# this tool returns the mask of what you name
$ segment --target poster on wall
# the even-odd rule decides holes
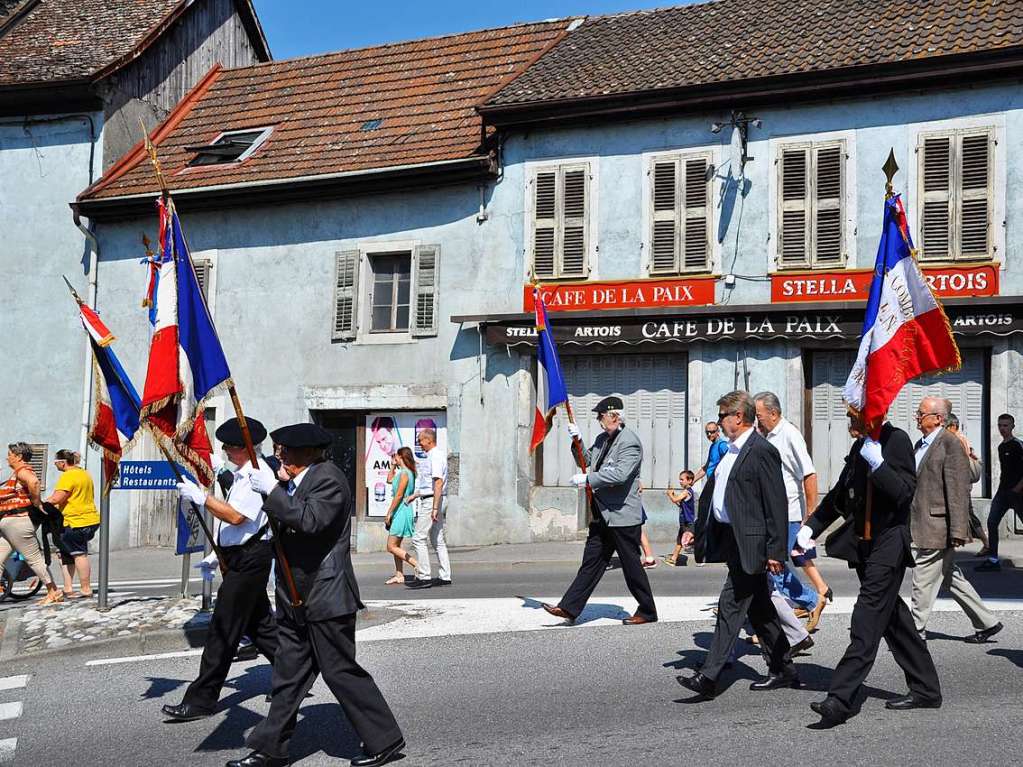
[[[366,439],[365,478],[368,495],[367,514],[371,517],[385,517],[392,498],[391,485],[387,479],[392,463],[392,457],[400,447],[409,447],[412,451],[416,462],[417,492],[428,488],[430,483],[430,470],[426,454],[418,445],[417,436],[424,429],[431,428],[436,431],[438,448],[447,456],[446,414],[441,411],[429,412],[405,412],[371,413],[366,416]]]

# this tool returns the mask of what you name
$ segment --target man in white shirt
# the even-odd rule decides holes
[[[181,497],[207,509],[216,519],[213,532],[223,569],[223,582],[218,590],[215,606],[200,664],[199,676],[188,686],[181,705],[164,705],[162,712],[172,721],[189,721],[212,715],[242,636],[247,635],[256,647],[272,664],[278,647],[277,629],[267,594],[267,584],[273,559],[272,547],[268,539],[268,521],[263,508],[263,497],[250,486],[248,456],[238,418],[231,418],[217,429],[216,436],[222,443],[229,462],[234,465],[233,480],[226,502],[214,497],[188,479],[177,485]],[[258,446],[266,437],[266,429],[258,420],[246,418],[253,443]],[[265,461],[259,460],[260,468],[269,470]]]
[[[444,531],[446,517],[447,457],[437,446],[435,429],[427,428],[420,431],[417,437],[419,445],[426,453],[430,468],[431,485],[426,492],[419,492],[413,543],[415,547],[418,564],[416,579],[406,587],[413,589],[429,588],[433,586],[451,586],[450,564]],[[438,561],[438,577],[435,581],[431,578],[428,541],[434,550]]]

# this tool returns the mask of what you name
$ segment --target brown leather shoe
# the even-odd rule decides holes
[[[575,617],[558,606],[542,603],[543,609],[548,613],[553,616],[564,619],[571,623],[575,622]]]
[[[823,597],[819,599],[815,609],[811,612],[806,624],[806,629],[808,633],[812,633],[817,629],[821,616],[826,604],[826,600]]]
[[[648,619],[638,615],[634,615],[622,620],[623,625],[639,625],[656,622],[656,619]]]

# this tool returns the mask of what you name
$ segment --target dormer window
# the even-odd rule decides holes
[[[221,133],[214,141],[207,145],[193,146],[185,146],[186,151],[195,153],[195,157],[188,162],[189,167],[229,164],[240,162],[246,159],[262,145],[273,131],[271,127],[246,130],[230,131]]]

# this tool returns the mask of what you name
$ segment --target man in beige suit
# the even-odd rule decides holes
[[[951,401],[925,396],[916,413],[917,424],[922,436],[915,446],[917,483],[911,509],[910,528],[916,565],[912,585],[912,613],[917,631],[924,637],[926,624],[940,587],[945,586],[970,619],[976,632],[965,640],[971,643],[983,643],[1003,628],[954,561],[954,549],[970,541],[970,463],[966,452],[958,438],[944,427],[950,417]]]

